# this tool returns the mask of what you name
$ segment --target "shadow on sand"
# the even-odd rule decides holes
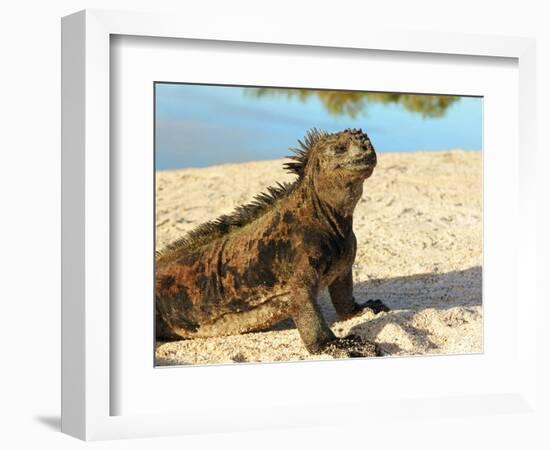
[[[482,269],[479,265],[465,270],[442,273],[433,273],[375,280],[359,283],[355,287],[356,299],[360,304],[369,299],[381,299],[392,311],[388,314],[382,314],[358,324],[350,328],[350,333],[359,335],[368,340],[375,340],[386,326],[390,324],[403,328],[407,333],[408,338],[414,342],[414,347],[426,351],[433,350],[439,348],[433,343],[431,333],[424,329],[411,325],[413,316],[420,311],[425,309],[448,310],[452,308],[470,308],[482,305]],[[397,343],[386,342],[381,345],[384,354],[397,354],[403,351]],[[338,319],[335,313],[329,314],[327,318],[331,323]]]
[[[482,306],[482,269],[480,265],[468,269],[443,273],[436,272],[389,278],[375,279],[354,284],[354,295],[357,302],[361,304],[369,300],[380,300],[388,306],[392,311],[391,317],[406,315],[428,308],[432,308],[441,310],[457,307],[465,307]],[[325,290],[319,297],[319,304],[323,315],[329,324],[336,323],[339,319],[330,301],[328,294]],[[278,330],[294,328],[292,320],[285,320],[271,329]],[[383,320],[384,316],[369,321],[369,326],[376,321],[387,323],[389,319]]]

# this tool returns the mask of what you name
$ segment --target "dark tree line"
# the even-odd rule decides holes
[[[366,113],[369,103],[398,104],[402,105],[406,110],[420,114],[424,117],[439,117],[443,116],[448,107],[459,100],[458,96],[425,95],[417,94],[386,93],[353,91],[342,91],[299,89],[267,88],[256,88],[251,91],[257,97],[262,97],[270,95],[281,95],[291,98],[296,97],[303,101],[316,96],[322,103],[328,112],[334,115],[348,115],[353,118],[362,113]]]

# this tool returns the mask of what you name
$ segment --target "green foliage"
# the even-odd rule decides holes
[[[357,117],[360,113],[365,113],[369,103],[396,104],[402,105],[406,110],[420,114],[424,117],[439,117],[443,116],[448,107],[461,98],[456,96],[423,95],[417,94],[386,93],[353,91],[342,91],[299,89],[269,88],[253,88],[251,94],[257,97],[263,97],[269,95],[283,95],[289,98],[296,97],[303,101],[315,96],[319,99],[330,114],[337,115],[348,115],[353,118]]]

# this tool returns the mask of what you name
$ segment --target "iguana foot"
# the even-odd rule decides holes
[[[327,354],[335,358],[366,357],[382,356],[382,353],[376,344],[372,342],[363,340],[361,337],[352,334],[341,338],[337,338],[328,342],[319,352],[322,353]]]
[[[389,312],[390,308],[379,299],[374,299],[376,300],[369,300],[364,303],[360,305],[358,305],[361,310],[363,310],[367,308],[372,310],[375,314],[377,314],[381,312]]]
[[[391,309],[379,299],[375,300],[369,300],[362,304],[356,304],[353,310],[344,318],[349,318],[361,313],[366,309],[370,309],[374,314],[378,314],[381,312],[387,312]]]

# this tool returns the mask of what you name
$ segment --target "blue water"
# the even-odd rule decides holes
[[[259,98],[246,94],[246,88],[237,87],[207,86],[176,84],[156,84],[156,131],[155,154],[157,170],[190,167],[201,167],[229,162],[237,162],[281,158],[290,154],[289,147],[293,147],[309,128],[315,127],[331,132],[349,128],[361,128],[368,133],[377,152],[394,152],[433,151],[457,148],[472,150],[482,150],[482,98],[463,97],[449,107],[441,118],[423,118],[421,114],[410,112],[398,104],[369,103],[365,111],[355,118],[345,115],[335,116],[326,111],[320,100],[313,96],[304,101],[284,96],[264,96]]]

